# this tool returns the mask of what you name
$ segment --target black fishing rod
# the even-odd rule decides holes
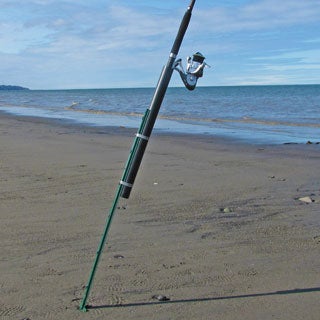
[[[203,68],[208,65],[204,61],[205,57],[199,52],[193,55],[193,59],[188,56],[187,63],[187,72],[184,72],[181,61],[181,59],[176,60],[183,38],[190,22],[192,10],[196,0],[192,0],[183,18],[177,35],[171,50],[168,61],[162,71],[150,106],[146,111],[139,129],[130,155],[127,164],[126,169],[120,183],[120,196],[124,198],[129,198],[134,182],[142,160],[146,147],[155,123],[155,122],[174,69],[178,71],[185,85],[189,90],[193,90],[197,84],[197,79],[203,75]]]
[[[180,59],[176,60],[179,50],[190,21],[193,8],[196,0],[192,0],[189,5],[184,15],[170,53],[169,58],[161,73],[150,107],[146,110],[132,146],[123,175],[119,183],[112,207],[107,218],[105,228],[97,252],[96,256],[84,295],[80,305],[80,310],[86,311],[88,307],[86,304],[93,281],[97,266],[103,249],[116,207],[120,197],[128,199],[130,195],[133,185],[141,163],[146,147],[150,137],[160,108],[170,81],[174,69],[178,71],[187,89],[191,90],[195,89],[198,78],[203,77],[203,70],[207,65],[204,61],[205,57],[198,52],[191,57],[187,57],[187,62],[186,73],[184,70]]]

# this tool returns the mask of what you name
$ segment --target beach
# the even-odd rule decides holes
[[[110,207],[135,134],[134,129],[93,127],[69,124],[63,121],[13,116],[0,114],[0,184],[1,242],[0,319],[173,319],[319,319],[320,277],[319,271],[320,231],[320,145],[313,143],[267,145],[247,143],[201,135],[155,134],[151,138],[130,198],[121,200],[117,210],[88,301],[90,308],[86,314],[78,310]],[[167,297],[167,301],[160,301],[154,297],[161,295]]]

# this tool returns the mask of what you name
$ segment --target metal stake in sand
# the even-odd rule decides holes
[[[108,232],[120,197],[128,199],[129,197],[149,139],[151,134],[162,102],[174,70],[178,71],[185,85],[189,90],[193,90],[197,83],[198,78],[202,77],[204,68],[208,65],[204,61],[205,58],[198,52],[187,59],[187,68],[185,73],[180,60],[176,60],[177,55],[191,18],[191,14],[196,0],[192,0],[189,5],[183,17],[182,21],[169,56],[168,62],[164,67],[161,74],[150,106],[146,111],[144,115],[139,129],[137,133],[130,152],[123,175],[119,183],[113,203],[108,215],[104,231],[97,251],[96,256],[84,295],[80,305],[80,310],[86,311],[88,306],[86,304],[90,292],[97,267],[104,246],[106,242]]]

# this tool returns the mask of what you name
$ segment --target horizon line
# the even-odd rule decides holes
[[[65,91],[72,90],[112,90],[133,89],[154,89],[155,87],[150,86],[143,87],[145,86],[137,87],[131,87],[126,87],[95,87],[89,88],[91,87],[85,88],[62,88],[40,89],[36,89],[26,88],[32,91],[60,91],[67,90]],[[320,85],[320,83],[313,83],[307,84],[299,83],[297,84],[252,84],[230,85],[209,85],[197,86],[197,88],[210,88],[215,87],[219,88],[224,87],[261,87],[282,86],[315,86]],[[185,88],[184,86],[169,86],[168,89],[174,89]]]

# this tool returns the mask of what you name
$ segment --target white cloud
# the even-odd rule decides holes
[[[266,70],[277,71],[287,71],[292,70],[290,71],[297,70],[306,70],[304,71],[311,70],[320,70],[320,64],[307,64],[309,65],[303,64],[298,64],[294,65],[270,65],[264,66],[265,71]]]
[[[197,13],[196,22],[197,20],[197,28],[204,30],[210,30],[214,32],[229,32],[249,30],[258,30],[274,28],[296,24],[310,24],[320,20],[320,1],[316,0],[300,1],[302,0],[284,0],[280,1],[276,0],[266,0],[260,1],[252,2],[236,9],[233,7],[218,7],[207,10],[202,10]]]
[[[273,64],[273,66],[267,66],[268,68],[275,67],[273,68],[280,67],[284,70],[286,68],[302,68],[304,65],[307,70],[311,66],[315,67],[316,65],[320,66],[320,49],[316,49],[312,50],[299,50],[291,52],[284,52],[280,54],[261,57],[252,58],[253,61],[264,61],[261,63],[268,63],[270,60]]]
[[[320,43],[320,38],[311,38],[313,39],[309,39],[305,40],[305,43],[316,43],[314,44]]]
[[[267,75],[263,74],[259,74],[255,75],[247,75],[230,77],[226,77],[222,85],[272,85],[276,84],[278,85],[285,84],[289,84],[291,83],[290,78],[284,75],[280,74]]]
[[[83,87],[91,83],[95,87],[100,80],[101,86],[128,85],[153,85],[168,54],[183,14],[181,6],[161,2],[161,7],[153,8],[153,2],[141,1],[135,4],[124,1],[109,0],[105,2],[98,0],[87,1],[81,0],[32,0],[23,2],[15,0],[0,1],[2,9],[0,13],[0,53],[5,59],[0,67],[0,74],[11,69],[10,77],[24,73],[25,82],[30,74],[30,84],[24,84],[31,87],[49,86],[54,87],[68,87],[70,83]],[[265,84],[294,82],[294,71],[297,70],[296,76],[301,79],[302,70],[318,69],[320,53],[316,48],[320,40],[315,27],[320,22],[320,0],[301,1],[291,0],[235,1],[232,6],[226,6],[207,0],[208,8],[204,10],[203,4],[196,7],[180,53],[181,58],[199,50],[207,57],[208,63],[214,66],[201,82],[209,85],[219,83],[230,84]],[[295,29],[300,34],[300,41],[295,39]],[[307,25],[313,34],[304,33]],[[285,33],[292,28],[292,32]]]

